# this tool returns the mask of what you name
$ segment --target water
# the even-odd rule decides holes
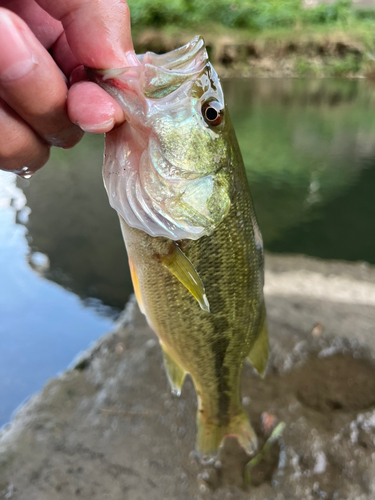
[[[375,87],[373,83],[364,81],[329,80],[258,80],[256,81],[228,81],[227,96],[246,165],[252,193],[267,250],[277,252],[295,252],[329,259],[362,260],[375,263],[375,233],[373,229],[375,217],[374,189],[375,185]]]
[[[132,289],[126,257],[116,214],[109,206],[101,179],[103,137],[86,136],[80,145],[70,151],[54,150],[49,163],[30,181],[18,180],[16,187],[14,175],[0,173],[0,393],[0,425],[8,421],[12,411],[29,395],[41,387],[47,378],[64,369],[78,352],[111,327],[118,311],[124,306]],[[226,96],[244,157],[266,249],[279,252],[299,252],[324,258],[375,261],[375,206],[373,193],[375,186],[375,88],[370,82],[330,80],[232,80],[225,82]]]
[[[77,295],[46,279],[30,267],[28,260],[29,248],[26,240],[30,237],[25,226],[15,222],[15,216],[18,212],[18,219],[26,223],[29,210],[25,204],[26,200],[21,190],[16,188],[14,176],[0,171],[0,357],[0,426],[8,420],[11,413],[22,401],[44,384],[47,378],[65,368],[78,352],[86,348],[90,342],[110,329],[114,321],[105,315],[105,309],[99,314],[96,310],[85,307]],[[40,252],[33,256],[34,266],[41,271],[48,266],[48,257]]]

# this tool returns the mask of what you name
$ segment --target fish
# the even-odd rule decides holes
[[[196,450],[201,457],[215,457],[227,436],[235,436],[241,446],[251,456],[257,450],[257,436],[242,405],[240,385],[243,366],[246,357],[261,376],[266,370],[269,349],[265,303],[263,294],[264,276],[263,244],[250,193],[243,161],[218,76],[209,60],[203,37],[197,37],[182,47],[162,55],[148,52],[138,57],[137,64],[124,68],[88,71],[90,77],[118,101],[124,112],[126,122],[106,134],[103,177],[110,204],[118,213],[127,252],[136,299],[149,324],[158,337],[163,354],[166,373],[173,393],[180,396],[186,374],[190,375],[195,387],[198,401]]]

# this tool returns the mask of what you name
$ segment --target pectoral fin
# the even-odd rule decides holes
[[[173,394],[180,396],[182,387],[185,377],[186,373],[174,359],[165,349],[163,345],[161,344],[162,349],[164,358],[164,364],[167,375],[171,388]]]
[[[158,256],[163,265],[167,267],[172,274],[182,283],[198,302],[202,310],[210,312],[210,308],[203,283],[192,263],[190,261],[178,246],[176,243],[173,250],[170,254],[163,256]]]
[[[267,365],[269,352],[269,347],[268,334],[265,309],[258,337],[253,346],[250,352],[247,357],[252,366],[257,370],[259,374],[263,377],[265,373]]]
[[[135,267],[131,259],[129,257],[129,264],[131,275],[134,291],[139,308],[144,315],[145,311],[143,299],[141,293],[138,276],[136,272]]]

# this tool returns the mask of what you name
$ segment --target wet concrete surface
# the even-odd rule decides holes
[[[234,439],[228,439],[217,460],[202,466],[194,457],[196,399],[191,380],[186,381],[180,398],[171,396],[163,369],[161,354],[157,341],[134,302],[130,302],[116,331],[109,334],[76,361],[71,369],[51,381],[20,410],[12,423],[0,434],[0,499],[35,500],[99,499],[128,500],[186,500],[196,499],[313,500],[318,499],[365,500],[375,497],[375,268],[364,264],[332,263],[299,257],[267,256],[266,297],[270,330],[271,356],[267,375],[262,381],[249,365],[245,366],[242,385],[243,401],[258,435],[261,448],[278,422],[285,422],[284,432],[263,454],[256,465],[246,466],[247,459]]]

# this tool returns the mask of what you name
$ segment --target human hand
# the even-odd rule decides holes
[[[129,11],[125,0],[0,0],[0,168],[28,177],[47,162],[51,145],[66,148],[74,146],[81,138],[84,131],[96,133],[107,132],[124,120],[123,110],[107,93],[94,83],[86,81],[83,66],[101,69],[129,66],[136,63],[131,37]]]

